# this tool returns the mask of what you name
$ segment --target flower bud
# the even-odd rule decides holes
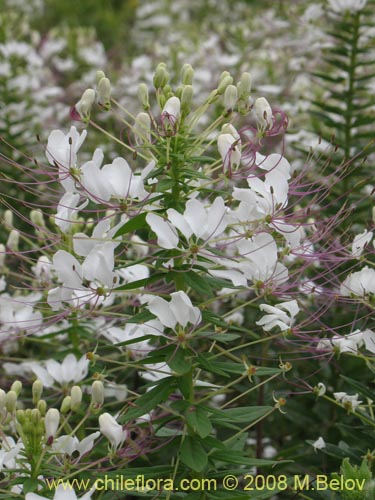
[[[221,95],[224,93],[227,86],[232,84],[233,82],[233,78],[230,76],[228,76],[224,78],[219,85],[217,91],[218,94]]]
[[[181,95],[181,108],[182,112],[184,115],[188,115],[190,113],[191,107],[194,91],[193,87],[190,85],[185,85],[182,90]]]
[[[19,231],[15,229],[12,229],[9,235],[6,245],[8,248],[14,252],[17,252],[19,248]]]
[[[99,83],[102,78],[105,78],[105,74],[102,70],[98,70],[96,73],[96,84],[98,85]]]
[[[192,85],[194,75],[194,71],[191,65],[189,64],[184,64],[181,70],[181,80],[184,85]]]
[[[6,401],[6,394],[4,390],[2,389],[0,389],[0,412],[4,409]]]
[[[16,411],[16,417],[17,421],[21,424],[21,427],[26,421],[26,415],[24,410],[21,409]]]
[[[59,426],[60,418],[60,413],[57,409],[53,408],[50,408],[47,412],[45,416],[44,424],[45,426],[45,432],[48,444],[52,444],[53,438],[55,437],[57,430]]]
[[[22,383],[18,380],[16,380],[12,385],[10,389],[10,391],[14,391],[17,395],[17,398],[20,394],[22,389]]]
[[[146,142],[150,143],[150,139],[151,121],[150,116],[144,112],[139,112],[135,119],[134,128],[134,132],[137,145],[141,145]]]
[[[161,63],[157,66],[153,79],[153,83],[155,88],[157,89],[162,88],[168,83],[169,79],[169,73],[167,72],[165,63]]]
[[[75,106],[76,111],[84,122],[88,122],[90,118],[91,109],[95,101],[95,90],[90,88],[85,90],[81,98]]]
[[[36,405],[39,401],[42,395],[43,390],[43,386],[42,382],[38,379],[36,380],[35,380],[32,386],[32,396],[33,404]]]
[[[32,223],[36,226],[41,227],[45,227],[45,223],[42,211],[39,209],[35,209],[37,210],[31,210],[30,215],[30,219]]]
[[[139,99],[142,106],[145,111],[149,110],[150,106],[149,101],[149,97],[148,88],[146,84],[142,83],[138,85],[138,90],[137,94]]]
[[[13,212],[10,210],[5,210],[3,217],[4,223],[5,226],[9,228],[13,227]]]
[[[8,412],[12,413],[15,410],[17,401],[17,397],[18,397],[16,392],[11,390],[5,396],[5,406]]]
[[[46,414],[47,408],[47,404],[45,400],[41,399],[40,399],[37,404],[37,408],[42,416],[44,416]]]
[[[71,390],[71,402],[70,406],[72,411],[76,412],[80,409],[79,408],[82,401],[82,391],[80,387],[78,386],[73,386]]]
[[[232,112],[234,108],[236,105],[238,98],[238,93],[237,88],[233,85],[232,84],[227,86],[224,93],[224,106],[226,111],[231,112]]]
[[[5,263],[6,249],[4,244],[0,244],[0,269],[2,269],[4,267]]]
[[[99,407],[103,405],[104,401],[104,387],[102,382],[98,380],[93,382],[92,387],[92,403],[95,407]]]
[[[111,106],[110,97],[111,99],[111,84],[109,79],[105,77],[99,81],[97,88],[98,96],[98,103],[108,110]]]
[[[66,396],[63,400],[60,407],[60,411],[63,415],[64,414],[68,413],[71,409],[71,396]]]
[[[264,97],[256,99],[254,106],[255,112],[258,120],[263,130],[271,128],[273,124],[273,116],[271,107],[268,102]]]
[[[123,429],[121,425],[117,423],[114,417],[108,413],[105,413],[99,416],[99,421],[100,431],[110,442],[113,447],[117,448],[122,445],[125,440],[127,436],[127,431]]]
[[[244,72],[241,76],[241,78],[237,85],[238,95],[239,99],[246,101],[250,95],[251,89],[252,81],[250,73]]]
[[[162,125],[165,130],[169,132],[176,132],[176,125],[180,117],[181,104],[179,99],[173,95],[165,104],[161,116]]]

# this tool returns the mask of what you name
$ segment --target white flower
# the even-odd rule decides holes
[[[157,236],[158,245],[167,249],[178,248],[179,238],[177,228],[188,241],[192,236],[196,236],[194,243],[200,243],[196,240],[202,240],[206,243],[208,243],[222,234],[226,228],[229,222],[226,217],[227,210],[224,201],[221,197],[217,197],[210,207],[206,207],[204,203],[196,199],[191,199],[187,201],[184,213],[182,214],[173,209],[167,209],[168,221],[155,214],[150,213],[146,216],[146,220],[152,230]]]
[[[152,230],[157,236],[157,242],[160,247],[167,249],[172,249],[178,247],[179,239],[176,229],[172,225],[172,224],[165,220],[161,217],[153,213],[149,213],[146,217],[146,221]]]
[[[291,328],[294,322],[294,317],[299,313],[299,308],[296,300],[280,303],[275,306],[273,306],[266,304],[261,304],[260,309],[268,314],[262,317],[256,324],[262,326],[265,331],[269,331],[273,328],[277,326],[279,327],[281,331],[285,331]]]
[[[318,450],[320,450],[326,447],[326,444],[323,438],[321,437],[319,437],[312,445],[315,451]]]
[[[148,310],[158,318],[163,325],[169,328],[175,329],[177,324],[186,327],[188,323],[195,325],[201,321],[201,314],[199,308],[192,305],[189,297],[182,291],[171,293],[171,301],[169,302],[159,297],[151,297],[148,301]]]
[[[138,358],[144,357],[151,349],[151,347],[148,340],[137,340],[148,335],[153,335],[157,336],[162,334],[164,329],[162,325],[158,320],[154,319],[141,324],[127,323],[122,327],[114,326],[101,330],[101,334],[104,336],[114,344],[126,342],[131,342],[124,347],[135,357]]]
[[[219,135],[217,140],[218,148],[220,154],[223,162],[223,171],[231,173],[231,171],[240,165],[241,157],[241,140],[233,135],[229,133],[223,133]]]
[[[186,239],[190,239],[194,235],[197,239],[206,241],[211,240],[221,235],[225,229],[228,223],[225,216],[227,211],[223,198],[217,196],[211,206],[206,207],[204,203],[196,199],[191,199],[187,201],[183,215],[174,209],[167,209],[168,219],[172,225],[178,229],[185,237]]]
[[[95,491],[90,491],[86,493],[81,497],[78,498],[74,490],[69,483],[64,483],[59,485],[55,491],[54,495],[53,500],[90,500],[92,495]],[[27,493],[24,500],[49,500],[49,498],[33,493]]]
[[[42,382],[44,387],[49,388],[58,385],[63,386],[72,384],[73,385],[83,380],[87,375],[88,371],[89,361],[84,354],[79,360],[72,354],[68,354],[61,363],[60,363],[53,359],[50,359],[43,363],[35,362],[26,362],[25,367],[36,375],[37,378]]]
[[[326,350],[331,351],[335,348],[338,349],[339,353],[345,353],[345,352],[357,354],[359,348],[363,346],[364,342],[363,338],[364,332],[357,330],[352,333],[345,336],[340,336],[336,335],[330,339],[321,339],[318,344],[317,347],[318,350]]]
[[[63,286],[49,290],[47,300],[51,308],[56,311],[62,308],[62,303],[66,302],[80,306],[85,304],[93,300],[95,305],[103,302],[107,295],[113,287],[116,280],[116,275],[113,271],[114,263],[114,248],[118,245],[114,242],[109,241],[101,245],[94,246],[81,265],[76,258],[69,253],[63,250],[59,250],[53,257],[53,270]],[[88,288],[84,283],[85,281],[91,282]]]
[[[100,435],[99,430],[87,436],[80,441],[76,436],[66,435],[62,435],[55,439],[52,446],[54,453],[68,454],[70,456],[77,451],[80,458],[87,453],[93,448],[94,442]]]
[[[123,429],[121,425],[117,423],[116,419],[108,413],[105,413],[99,416],[99,421],[100,431],[110,442],[113,447],[117,448],[122,445],[127,437],[127,431]]]
[[[358,235],[356,235],[353,241],[352,246],[352,250],[351,252],[353,257],[359,257],[362,255],[364,248],[371,240],[374,234],[370,231],[369,233],[366,229],[364,232]]]
[[[345,279],[340,288],[340,293],[344,296],[349,296],[353,294],[355,295],[362,296],[366,295],[370,293],[375,295],[375,270],[366,266],[361,271],[352,273]]]
[[[48,139],[46,153],[47,159],[52,166],[58,165],[59,177],[60,182],[66,191],[71,192],[75,192],[75,180],[71,173],[72,169],[77,168],[77,153],[84,141],[87,135],[87,130],[83,130],[81,134],[77,131],[76,127],[72,126],[69,132],[66,134],[59,130],[52,131]]]
[[[71,192],[66,192],[62,197],[59,202],[56,215],[54,216],[54,220],[55,224],[59,227],[62,232],[67,233],[71,227],[74,222],[76,222],[78,216],[78,212],[87,206],[88,201],[84,201],[79,207],[78,205],[80,198],[80,194]]]
[[[81,169],[82,176],[81,183],[88,195],[96,201],[107,202],[112,198],[123,200],[129,198],[141,200],[147,197],[148,193],[144,188],[142,175],[135,175],[125,159],[121,157],[116,157],[111,164],[107,164],[100,168],[101,163],[93,160],[84,164]]]
[[[351,12],[352,13],[354,13],[364,8],[367,2],[367,0],[328,0],[329,5],[332,10],[338,13],[343,13],[347,10]]]
[[[353,411],[355,411],[358,406],[362,403],[362,401],[358,401],[358,394],[352,395],[348,395],[347,393],[343,392],[332,393],[337,401],[343,405],[346,409]]]
[[[52,264],[50,260],[47,256],[40,256],[37,261],[36,265],[31,268],[36,278],[42,283],[50,282],[50,281],[52,277],[51,268],[52,268]]]

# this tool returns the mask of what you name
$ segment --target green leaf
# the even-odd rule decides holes
[[[176,389],[173,382],[173,377],[166,377],[159,382],[154,388],[148,391],[132,403],[132,407],[126,414],[121,417],[121,423],[127,422],[148,413],[157,407],[157,405],[166,400],[171,393]]]
[[[210,297],[214,296],[212,289],[209,284],[208,280],[193,271],[190,271],[183,274],[184,279],[186,284],[192,288],[196,292]]]
[[[131,219],[127,222],[115,233],[114,238],[136,230],[146,226],[147,225],[146,220],[147,213],[146,212],[142,212]]]
[[[183,463],[191,469],[197,472],[202,472],[207,465],[208,461],[207,454],[202,445],[199,439],[193,436],[186,436],[180,448],[180,458]]]
[[[166,273],[156,273],[150,277],[139,280],[134,281],[121,286],[114,289],[114,291],[123,291],[130,290],[143,287],[154,282],[164,278],[166,277]]]
[[[271,411],[274,408],[270,406],[247,406],[249,407],[229,408],[231,409],[219,410],[212,415],[211,420],[214,423],[226,422],[237,423],[246,423],[248,424],[262,417]]]
[[[191,353],[181,348],[180,348],[172,354],[171,358],[167,360],[169,367],[176,373],[180,375],[185,374],[191,370],[192,366],[191,357]]]
[[[211,433],[212,429],[212,425],[206,411],[202,408],[198,406],[197,407],[193,407],[187,409],[186,415],[185,413],[187,423],[192,429],[195,432],[202,438],[207,437]]]
[[[215,460],[226,463],[235,464],[246,465],[251,467],[256,466],[272,466],[278,463],[277,461],[264,459],[250,458],[244,455],[237,450],[228,450],[223,451],[215,451],[210,454],[210,459]]]

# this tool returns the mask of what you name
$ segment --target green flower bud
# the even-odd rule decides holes
[[[85,90],[80,100],[75,106],[76,111],[77,111],[81,118],[84,122],[88,122],[90,118],[91,109],[95,101],[95,90],[90,88],[86,90]]]
[[[14,252],[17,252],[19,248],[19,234],[18,230],[14,229],[10,231],[6,246],[11,250]]]
[[[5,406],[8,411],[12,413],[15,410],[17,401],[17,397],[18,397],[16,392],[11,390],[11,391],[8,392],[5,397]]]
[[[38,379],[34,381],[32,388],[32,390],[33,404],[36,405],[40,399],[43,391],[43,386],[42,382]]]
[[[194,73],[194,71],[191,65],[189,64],[184,64],[181,70],[181,80],[184,85],[191,85],[193,81]]]
[[[40,409],[35,408],[31,410],[31,420],[33,424],[33,425],[37,426],[41,420],[41,414],[39,410]]]
[[[41,399],[42,400],[39,400],[37,404],[37,408],[42,416],[44,416],[46,414],[47,408],[47,404],[45,400]]]
[[[141,104],[144,110],[146,111],[150,109],[149,98],[148,88],[146,84],[142,83],[138,85],[138,90],[137,94]]]
[[[97,87],[98,97],[98,103],[104,107],[105,109],[109,110],[111,106],[110,97],[111,99],[111,84],[109,79],[107,78],[102,78],[99,82]]]
[[[4,390],[0,389],[0,412],[4,409],[5,405],[6,398],[6,394]]]
[[[33,224],[40,227],[45,227],[45,223],[42,211],[39,209],[35,209],[37,210],[31,210],[30,215],[30,219]]]
[[[229,75],[228,75],[224,77],[224,78],[220,80],[219,85],[217,91],[218,94],[220,95],[224,93],[227,87],[233,83],[233,78]]]
[[[238,93],[237,88],[233,85],[232,84],[227,86],[224,93],[224,106],[226,111],[231,112],[232,112],[235,107],[238,100]]]
[[[98,380],[93,382],[92,387],[92,403],[95,407],[99,407],[103,405],[104,401],[104,386],[102,382]]]
[[[9,228],[13,227],[13,212],[10,210],[5,210],[3,217],[4,223],[5,226]]]
[[[169,74],[166,69],[166,67],[165,63],[161,63],[157,66],[153,79],[153,83],[155,88],[157,89],[162,88],[168,83],[170,75]]]
[[[82,402],[82,391],[80,387],[78,386],[73,386],[71,390],[71,410],[75,412],[79,410],[81,402]]]
[[[151,121],[150,117],[147,113],[141,112],[135,117],[134,130],[135,138],[138,145],[140,145],[146,142],[150,142]]]
[[[17,410],[16,412],[16,416],[17,420],[21,426],[26,422],[26,415],[24,410]]]
[[[68,413],[71,409],[71,396],[66,396],[63,400],[61,404],[60,410],[62,414],[64,414]]]
[[[105,74],[102,70],[98,70],[96,73],[96,84],[98,85],[99,83],[102,78],[105,78]]]
[[[250,95],[251,90],[252,80],[250,73],[244,72],[241,76],[240,83],[239,81],[237,85],[238,95],[239,99],[245,100],[246,101]]]
[[[2,269],[3,268],[5,263],[6,249],[4,244],[0,244],[0,269]]]
[[[14,391],[17,395],[18,396],[20,395],[22,388],[22,383],[18,380],[16,380],[12,385],[10,389],[10,391]]]
[[[183,115],[186,115],[190,113],[191,109],[191,107],[194,91],[193,87],[190,85],[185,85],[182,91],[181,96],[181,110]]]

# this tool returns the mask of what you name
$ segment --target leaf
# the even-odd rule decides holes
[[[237,450],[228,450],[223,451],[215,451],[210,454],[210,459],[220,461],[225,463],[245,465],[252,467],[255,466],[274,466],[278,461],[264,459],[250,458],[244,455]]]
[[[127,422],[148,413],[157,407],[157,405],[166,400],[171,393],[176,389],[173,382],[173,377],[166,377],[160,381],[154,388],[148,391],[136,400],[133,404],[135,408],[133,407],[124,414],[120,419],[121,423]]]
[[[184,279],[186,284],[192,288],[196,292],[210,297],[214,296],[212,289],[209,284],[208,280],[193,271],[188,272],[183,274]]]
[[[274,408],[270,406],[249,406],[247,407],[232,408],[223,410],[217,410],[220,412],[212,415],[211,420],[214,423],[226,422],[237,423],[250,423],[264,416]]]
[[[132,290],[138,288],[140,288],[166,277],[166,273],[156,273],[150,277],[139,280],[134,281],[121,286],[114,289],[114,291],[119,291]]]
[[[202,438],[206,437],[211,433],[212,429],[212,425],[206,411],[202,407],[196,406],[198,407],[192,407],[188,409],[185,415],[186,416],[186,420],[188,424],[192,429],[195,432]]]
[[[191,469],[197,472],[202,472],[207,465],[208,461],[207,454],[202,445],[200,441],[196,437],[192,436],[186,436],[180,448],[180,457],[181,461]]]
[[[181,348],[180,348],[172,354],[171,358],[167,360],[167,363],[172,370],[176,373],[180,375],[185,374],[191,370],[192,366],[191,360],[190,358],[191,354],[187,351]]]
[[[121,228],[120,227],[116,233],[115,232],[114,238],[136,230],[146,226],[147,225],[146,220],[147,213],[145,212],[144,212],[137,215],[124,224]]]

